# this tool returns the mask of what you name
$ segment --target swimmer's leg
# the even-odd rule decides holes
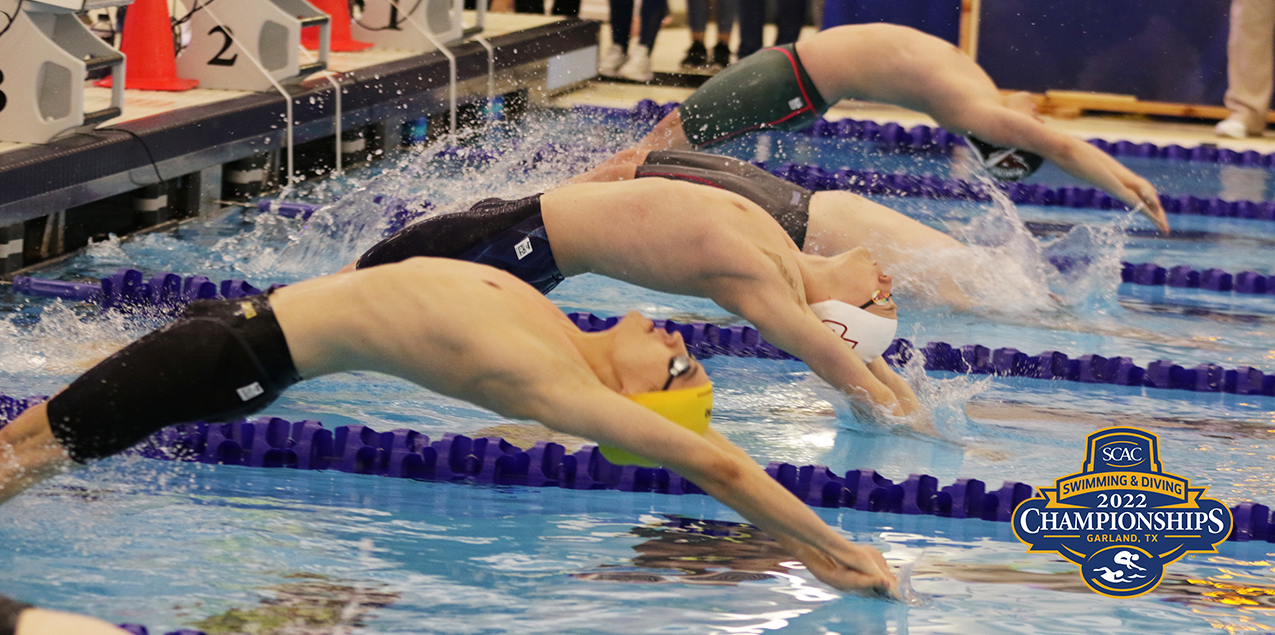
[[[965,249],[964,245],[950,236],[923,224],[897,211],[854,193],[841,191],[820,191],[811,198],[807,236],[803,251],[809,254],[831,256],[858,247],[865,247],[883,264],[903,264],[913,254],[923,250],[942,250]]]
[[[644,163],[649,150],[636,147],[620,151],[592,170],[568,180],[562,184],[567,185],[588,182],[609,182],[629,180],[635,179],[636,168]]]
[[[635,148],[646,150],[690,150],[695,148],[683,129],[682,117],[679,109],[674,109],[671,113],[664,117],[652,130]]]
[[[75,465],[65,448],[53,436],[47,416],[47,402],[30,407],[0,430],[0,504],[30,487]]]
[[[36,608],[31,608],[22,612],[15,631],[17,635],[36,634],[58,634],[73,633],[77,635],[127,635],[131,631],[126,631],[102,620],[84,615]]]
[[[34,405],[0,431],[0,502],[72,465],[122,452],[165,426],[195,421],[226,421],[251,414],[272,403],[281,391],[300,380],[290,356],[286,342],[265,296],[248,299],[197,302],[189,307],[181,320],[141,338],[98,364],[45,404]]]
[[[567,183],[624,180],[633,176],[625,176],[625,170],[641,165],[649,152],[659,150],[690,150],[694,148],[683,131],[679,112],[676,108],[672,113],[663,118],[648,135],[632,148],[621,151],[589,172]]]
[[[905,282],[906,288],[919,291],[928,300],[966,310],[976,303],[970,292],[980,294],[995,272],[983,271],[982,260],[967,257],[968,247],[946,234],[923,224],[899,212],[850,192],[825,191],[814,193],[809,208],[809,222],[803,253],[830,256],[859,247],[865,247],[887,272]]]

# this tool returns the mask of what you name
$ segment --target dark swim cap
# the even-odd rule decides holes
[[[995,178],[1006,181],[1018,181],[1036,172],[1043,163],[1043,157],[1024,150],[997,146],[978,139],[971,135],[966,136],[969,146],[977,156],[981,165]]]

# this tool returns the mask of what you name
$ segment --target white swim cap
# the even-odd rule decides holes
[[[1042,166],[1044,159],[1040,155],[1024,150],[994,145],[967,134],[968,145],[985,169],[995,178],[1006,181],[1018,181],[1027,177],[1034,173]]]
[[[881,356],[893,341],[898,325],[897,320],[878,316],[858,307],[835,300],[813,303],[809,307],[834,333],[849,344],[857,355],[866,363],[870,362]]]

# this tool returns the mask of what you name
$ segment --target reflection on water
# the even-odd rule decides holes
[[[779,579],[792,568],[804,568],[772,538],[754,526],[746,524],[664,515],[662,520],[630,529],[629,533],[646,540],[631,547],[638,554],[630,559],[634,568],[605,565],[596,571],[573,573],[572,578],[616,582],[734,585],[743,582]]]
[[[305,573],[293,573],[281,577],[298,581],[269,586],[257,592],[265,595],[255,607],[243,609],[234,608],[192,623],[191,627],[204,631],[210,635],[227,635],[244,633],[252,635],[324,635],[367,626],[364,619],[376,609],[390,606],[401,596],[397,592],[385,590],[385,584],[333,580],[321,575]]]
[[[1196,608],[1207,608],[1222,605],[1262,611],[1275,610],[1275,580],[1248,575],[1238,575],[1222,567],[1216,575],[1202,577],[1166,572],[1161,583],[1149,596],[1157,600],[1177,603]],[[969,583],[1018,585],[1045,590],[1090,595],[1094,593],[1083,581],[1074,566],[1068,571],[1044,572],[1024,570],[1007,565],[971,564],[952,562],[935,563],[916,567],[914,577],[942,577]],[[1270,563],[1257,562],[1244,564],[1261,566]]]

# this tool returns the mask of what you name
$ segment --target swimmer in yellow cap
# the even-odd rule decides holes
[[[713,387],[711,383],[679,389],[671,389],[672,382],[677,378],[692,371],[696,363],[687,355],[679,355],[670,359],[668,379],[660,390],[627,395],[629,399],[690,431],[702,436],[707,432],[711,421],[713,402]],[[621,465],[629,464],[657,468],[657,464],[625,450],[612,446],[602,446],[600,450],[605,458],[613,463]]]
[[[706,425],[711,408],[711,384],[702,366],[690,358],[680,335],[667,333],[633,311],[607,332],[583,333],[558,308],[529,285],[495,268],[456,260],[415,258],[348,274],[312,279],[255,297],[193,303],[181,319],[138,340],[91,369],[48,402],[31,407],[0,430],[0,501],[75,465],[122,451],[163,427],[184,422],[229,420],[262,410],[293,383],[338,372],[371,371],[399,377],[442,394],[466,400],[509,418],[536,420],[556,431],[583,437],[677,472],[776,538],[816,576],[833,587],[894,595],[897,584],[877,549],[848,542],[763,471],[749,456]],[[657,412],[664,412],[695,428],[694,432]]]

